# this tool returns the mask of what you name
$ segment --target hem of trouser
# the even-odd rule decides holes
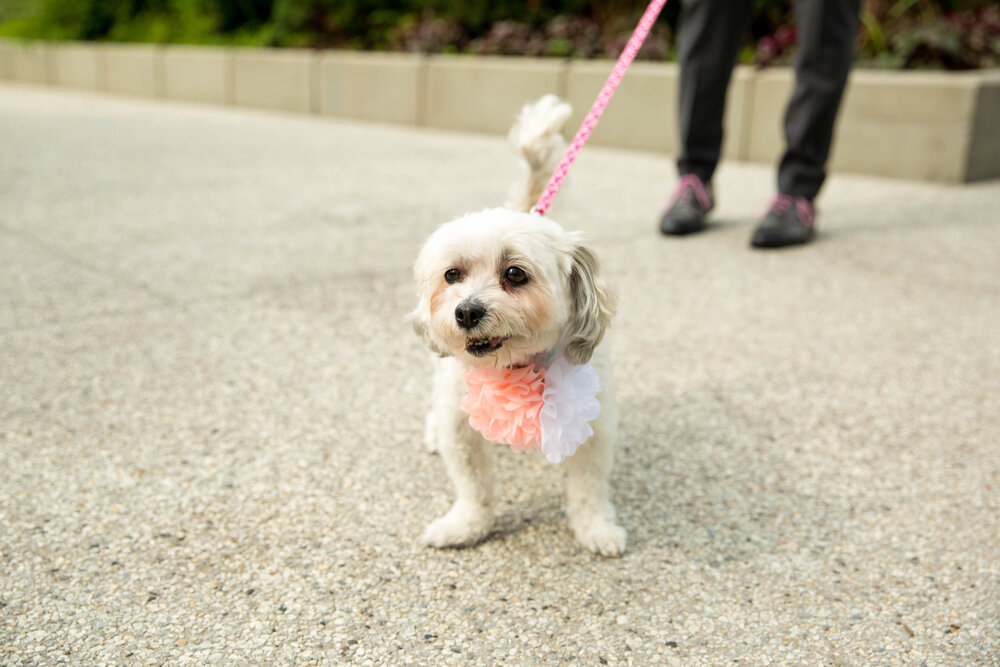
[[[701,169],[689,167],[681,167],[679,164],[677,168],[679,176],[693,175],[699,178],[705,186],[710,185],[712,177],[714,173],[714,169],[710,170]]]
[[[777,195],[783,195],[795,198],[799,198],[800,197],[806,199],[812,206],[814,198],[802,193],[798,193],[793,191],[788,191],[779,188],[777,191]]]
[[[806,166],[800,162],[787,164],[787,156],[779,163],[776,176],[776,185],[779,193],[803,197],[812,202],[818,195],[827,177],[826,170],[821,168],[818,175],[815,167],[802,168]]]

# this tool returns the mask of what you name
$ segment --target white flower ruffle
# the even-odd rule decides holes
[[[573,455],[581,444],[594,434],[590,423],[601,414],[601,405],[597,398],[600,388],[599,376],[591,363],[579,366],[573,365],[561,354],[557,354],[545,372],[545,386],[543,394],[543,406],[539,415],[541,430],[541,451],[551,463],[560,463],[566,458]]]

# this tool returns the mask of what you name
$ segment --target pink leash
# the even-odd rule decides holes
[[[627,43],[614,67],[581,125],[562,160],[555,170],[544,191],[532,211],[540,215],[545,214],[559,189],[570,167],[593,131],[610,100],[649,33],[655,21],[667,0],[651,0],[640,21]]]

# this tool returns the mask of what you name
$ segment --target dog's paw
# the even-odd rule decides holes
[[[472,546],[487,536],[493,524],[493,514],[485,508],[462,505],[456,503],[447,514],[431,523],[425,530],[422,537],[422,541],[425,545],[439,548]]]
[[[613,522],[603,518],[596,518],[589,521],[576,523],[573,527],[574,534],[578,542],[587,549],[598,555],[609,557],[617,557],[624,553],[626,547],[627,535],[625,529]]]

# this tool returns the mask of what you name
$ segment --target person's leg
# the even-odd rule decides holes
[[[722,122],[728,84],[738,54],[741,38],[750,18],[750,0],[686,0],[683,5],[679,33],[680,76],[678,102],[680,149],[677,167],[681,177],[672,198],[660,220],[660,232],[670,235],[682,235],[703,230],[706,226],[705,215],[715,206],[710,183],[719,160],[723,134]]]
[[[812,203],[826,178],[826,166],[833,138],[834,127],[854,55],[854,44],[859,22],[859,0],[795,0],[795,10],[798,33],[795,67],[795,87],[787,107],[784,122],[786,148],[778,167],[778,194],[752,236],[751,244],[757,247],[774,248],[805,243],[813,239],[815,234],[815,210]]]
[[[854,46],[859,24],[859,0],[796,0],[794,5],[798,36],[795,63],[795,87],[787,107],[784,122],[786,149],[778,167],[778,192],[813,201],[827,176],[825,168],[830,151],[835,123],[854,56]]]
[[[677,167],[680,174],[694,174],[704,183],[709,183],[719,160],[723,133],[722,123],[727,89],[743,35],[749,23],[751,4],[748,0],[686,0],[683,5],[679,29],[678,57],[680,65],[679,103],[680,154]]]

